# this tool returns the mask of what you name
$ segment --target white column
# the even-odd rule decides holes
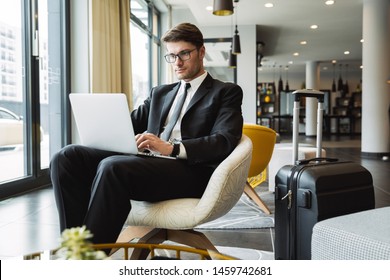
[[[362,152],[374,155],[388,154],[390,150],[390,130],[389,117],[390,95],[390,86],[385,82],[390,75],[390,0],[364,0],[363,9],[363,65],[362,110]]]
[[[305,130],[306,136],[316,136],[317,112],[317,105],[318,103],[316,98],[306,98],[306,107],[305,111],[306,117],[306,126]],[[319,80],[319,63],[317,62],[310,61],[306,63],[306,88],[310,89],[314,89],[318,90]]]
[[[244,25],[239,28],[241,44],[241,54],[237,55],[237,84],[240,85],[244,93],[242,105],[244,122],[256,123],[256,112],[257,76],[256,53],[256,26]]]

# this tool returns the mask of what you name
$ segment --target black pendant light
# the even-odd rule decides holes
[[[241,53],[240,38],[238,34],[237,25],[235,27],[235,35],[233,37],[232,46],[233,44],[232,50],[233,54],[237,54],[236,55]]]
[[[233,14],[233,0],[214,0],[213,7],[213,14],[219,16],[228,16]]]
[[[228,67],[231,68],[236,68],[237,66],[237,56],[232,52],[233,42],[233,17],[231,17],[231,26],[232,42],[229,54],[229,62]]]
[[[272,92],[275,93],[276,93],[276,86],[275,77],[276,73],[275,70],[276,72],[275,68],[276,66],[277,65],[273,64],[273,77],[272,88]]]
[[[238,7],[236,4],[235,9],[236,9],[235,16],[235,22],[236,20],[235,27],[235,34],[233,35],[232,48],[232,53],[236,55],[241,53],[240,36],[238,35],[237,20],[237,13]],[[239,0],[234,0],[235,3],[238,3]]]
[[[286,66],[285,70],[286,68],[286,83],[285,92],[289,92],[290,90],[288,82],[288,69],[289,71],[288,66]]]
[[[333,79],[332,88],[332,92],[336,92],[336,88],[335,75],[335,62],[331,63],[333,64]]]
[[[341,74],[342,70],[342,64],[338,65],[340,66],[340,71],[339,76],[337,89],[338,91],[342,91],[343,90],[343,86],[342,73]]]
[[[232,49],[230,49],[229,58],[229,63],[228,67],[231,68],[236,68],[237,66],[237,57],[236,55],[232,53]]]
[[[348,64],[346,64],[346,71],[345,78],[345,82],[343,86],[343,90],[344,94],[348,94],[349,92],[348,77]]]
[[[281,75],[281,67],[282,67],[280,64],[279,68],[280,66],[280,76],[278,84],[278,91],[279,93],[283,91],[283,83]]]

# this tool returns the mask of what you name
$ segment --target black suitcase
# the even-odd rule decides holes
[[[312,229],[317,222],[333,217],[375,208],[374,192],[372,176],[368,170],[356,163],[327,158],[320,158],[322,135],[323,103],[323,92],[308,90],[294,91],[293,138],[293,164],[282,167],[275,176],[275,259],[311,259],[311,245]],[[317,159],[297,161],[298,143],[299,102],[302,97],[314,97],[318,99],[317,142]]]

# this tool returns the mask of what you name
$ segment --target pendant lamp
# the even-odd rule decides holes
[[[275,69],[276,65],[274,63],[273,65],[273,77],[272,88],[272,92],[275,93],[276,93],[276,87],[275,76],[276,74]]]
[[[342,64],[338,65],[340,66],[340,71],[339,76],[337,89],[338,91],[342,91],[343,89],[343,81],[341,75],[342,77],[341,71],[342,73]]]
[[[214,0],[213,7],[213,14],[219,16],[228,16],[233,14],[233,0]]]
[[[228,67],[231,68],[236,68],[237,66],[237,59],[236,55],[232,53],[232,49],[230,49],[229,58],[229,63]]]
[[[237,13],[238,7],[236,4],[235,10],[236,8],[235,19],[236,22],[235,27],[235,35],[233,35],[233,39],[232,44],[233,42],[232,53],[236,55],[241,53],[240,36],[238,35],[237,20]],[[238,3],[238,0],[234,0],[235,3]]]
[[[238,34],[237,25],[235,27],[235,35],[233,37],[232,45],[233,45],[232,49],[232,53],[236,55],[236,54],[240,54],[241,53],[240,38]]]
[[[283,91],[283,83],[281,75],[281,67],[283,66],[279,66],[280,68],[280,76],[278,84],[278,91],[279,93]]]
[[[345,80],[345,84],[343,86],[343,90],[344,94],[348,94],[349,92],[348,77],[348,64],[346,64],[346,69]]]
[[[289,85],[287,80],[286,83],[285,92],[289,92],[290,90]]]
[[[288,82],[288,66],[286,66],[286,83],[285,92],[289,92],[290,90]]]
[[[332,88],[332,92],[336,92],[336,88],[335,75],[335,63],[333,63],[333,79]]]

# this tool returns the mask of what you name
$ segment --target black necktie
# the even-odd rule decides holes
[[[188,89],[191,86],[190,83],[186,83],[184,93],[177,102],[173,113],[171,117],[162,134],[161,133],[161,138],[166,141],[170,140],[170,136],[175,125],[179,117],[182,110],[183,105],[187,95]]]

